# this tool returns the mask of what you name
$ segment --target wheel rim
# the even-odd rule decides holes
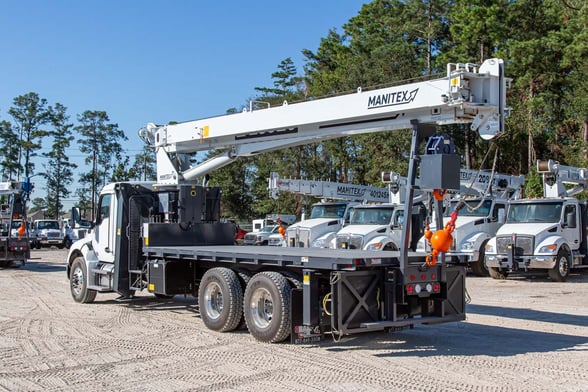
[[[71,288],[75,295],[77,296],[81,294],[83,289],[84,279],[84,273],[80,266],[76,267],[72,273],[71,286]]]
[[[206,286],[204,299],[205,303],[205,311],[207,315],[210,319],[218,319],[221,315],[223,308],[223,297],[221,288],[217,282],[211,282]]]
[[[250,303],[251,305],[251,316],[252,320],[256,327],[260,329],[264,329],[268,327],[272,321],[273,315],[273,300],[271,295],[269,291],[264,288],[257,288],[252,294]]]
[[[564,256],[559,259],[559,260],[558,266],[559,272],[561,276],[566,276],[568,272],[569,267],[567,257]]]

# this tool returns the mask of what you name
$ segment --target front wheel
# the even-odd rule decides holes
[[[500,268],[492,267],[488,267],[488,271],[490,276],[494,279],[501,280],[503,280],[507,279],[508,273],[506,270],[501,270]]]
[[[291,327],[290,310],[290,293],[291,289],[290,285],[285,277],[279,273],[275,272],[262,272],[253,276],[249,282],[245,291],[244,300],[244,314],[248,330],[255,339],[264,342],[274,343],[283,341],[289,336]]]
[[[560,250],[557,255],[557,259],[555,264],[553,268],[548,271],[549,276],[551,280],[559,282],[564,282],[569,274],[570,265],[571,261],[571,257],[568,251],[561,249]]]
[[[242,315],[243,297],[243,292],[239,278],[235,272],[227,268],[219,268],[210,269],[204,273],[199,286],[198,300],[201,318],[206,327],[212,330],[223,332],[231,331],[237,328],[241,320]]]
[[[71,246],[73,242],[72,241],[69,237],[66,237],[64,240],[64,244],[63,244],[66,249],[70,249]]]
[[[83,303],[90,303],[94,301],[97,293],[95,290],[88,289],[88,276],[85,262],[82,257],[78,257],[73,260],[70,275],[70,290],[73,298],[76,302]]]

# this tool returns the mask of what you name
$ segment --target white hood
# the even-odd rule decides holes
[[[509,223],[502,226],[497,232],[496,236],[515,234],[527,235],[531,235],[535,236],[541,233],[547,233],[548,230],[559,225],[556,223]]]
[[[339,219],[335,218],[312,218],[314,219],[309,219],[296,223],[292,225],[287,228],[287,232],[293,230],[297,228],[312,228],[320,226],[329,224],[331,222],[335,222],[335,224],[334,225],[339,223]]]
[[[381,230],[385,231],[386,227],[385,225],[347,225],[337,232],[337,236],[346,235],[350,234],[353,235],[362,235],[364,236],[371,233]]]

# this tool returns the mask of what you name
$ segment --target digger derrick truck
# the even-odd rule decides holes
[[[354,207],[363,202],[376,202],[381,203],[390,201],[391,194],[388,189],[372,186],[327,181],[294,179],[281,179],[278,173],[270,173],[269,186],[270,197],[276,199],[282,191],[307,196],[321,197],[322,201],[312,205],[310,217],[294,224],[289,226],[286,231],[285,245],[291,247],[314,247],[325,248],[340,228],[347,222]]]
[[[492,277],[496,279],[505,279],[510,272],[523,272],[545,270],[553,281],[565,281],[571,269],[588,268],[588,248],[587,228],[588,216],[586,202],[577,199],[573,196],[588,189],[588,169],[562,165],[552,160],[545,161],[539,160],[537,164],[537,171],[542,174],[544,197],[540,199],[522,199],[510,201],[505,224],[499,229],[495,237],[490,240],[486,246],[486,264]]]
[[[279,342],[288,338],[295,343],[317,342],[328,333],[338,337],[356,333],[462,320],[465,316],[465,276],[463,267],[443,264],[442,256],[434,266],[426,265],[423,255],[409,252],[405,234],[398,251],[378,252],[304,248],[233,246],[234,224],[221,222],[219,209],[221,190],[196,180],[237,158],[322,140],[362,133],[412,129],[412,139],[406,199],[410,210],[419,161],[421,169],[421,189],[452,189],[458,182],[459,157],[454,154],[418,155],[420,143],[434,134],[436,124],[469,123],[487,139],[502,131],[506,94],[502,60],[490,59],[479,67],[471,64],[449,64],[446,76],[434,80],[333,97],[164,126],[149,125],[139,133],[157,151],[157,183],[118,182],[105,186],[100,194],[95,228],[89,235],[73,244],[68,253],[66,271],[73,300],[83,303],[93,302],[98,293],[115,292],[130,299],[136,291],[146,290],[161,298],[179,294],[197,296],[201,320],[207,328],[225,333],[244,325],[255,339],[265,342]],[[189,154],[212,149],[226,151],[194,167],[189,166]]]
[[[8,266],[20,267],[24,265],[30,256],[30,251],[28,233],[26,222],[26,200],[28,193],[28,189],[30,182],[7,181],[5,182],[0,182],[0,199],[2,199],[2,204],[0,214],[0,267],[10,267]]]

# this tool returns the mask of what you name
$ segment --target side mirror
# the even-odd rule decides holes
[[[504,223],[505,221],[505,219],[506,213],[504,208],[502,208],[498,210],[498,214],[497,221],[500,223]]]

